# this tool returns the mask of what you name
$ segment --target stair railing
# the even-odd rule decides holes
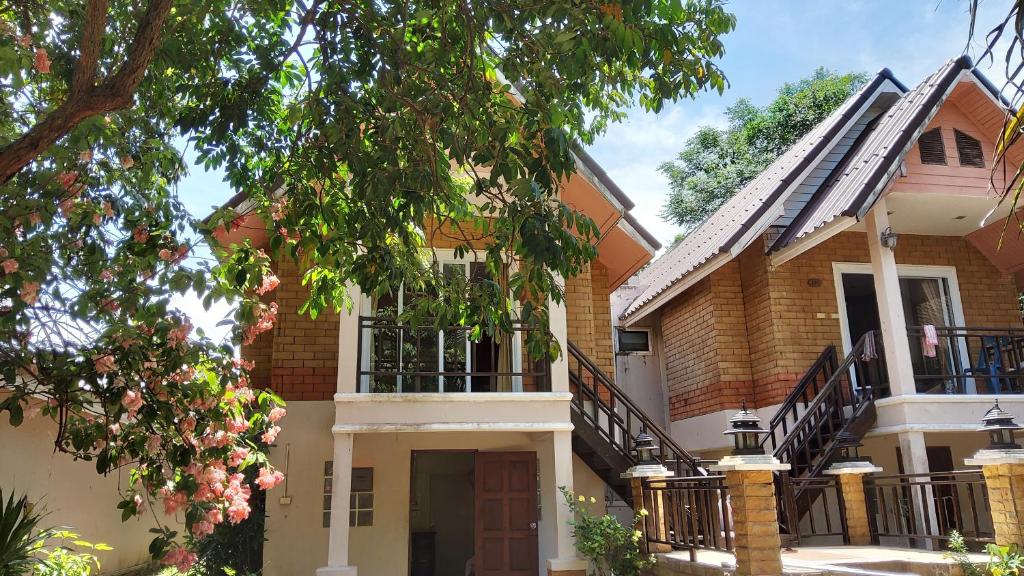
[[[808,408],[810,404],[836,371],[838,360],[835,346],[829,345],[821,353],[794,388],[789,393],[780,407],[770,421],[768,428],[769,432],[761,441],[761,447],[768,448],[774,453],[782,441],[790,432]]]
[[[682,448],[614,383],[612,379],[570,341],[567,356],[571,389],[573,394],[572,407],[612,446],[632,463],[636,464],[635,439],[641,432],[645,432],[657,441],[659,452],[656,456],[663,465],[679,477],[705,474],[697,459]]]
[[[790,475],[796,477],[816,477],[830,460],[836,449],[832,440],[840,431],[846,431],[867,410],[873,407],[874,399],[881,396],[886,382],[885,361],[880,334],[874,331],[863,336],[844,359],[773,452],[778,459],[791,465]]]

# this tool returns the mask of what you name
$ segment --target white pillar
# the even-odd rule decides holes
[[[360,326],[359,318],[361,311],[361,289],[357,286],[350,286],[347,291],[352,303],[351,309],[342,309],[339,330],[339,343],[337,389],[337,393],[354,393],[359,391],[357,374],[360,364],[358,341]],[[363,346],[369,346],[369,342],[363,342]]]
[[[925,474],[930,472],[924,433],[919,431],[910,431],[897,434],[903,463],[904,474]],[[925,527],[925,518],[928,517],[928,527],[930,534],[938,534],[936,508],[933,504],[934,500],[934,493],[930,486],[925,487],[922,500],[922,491],[911,482],[912,498],[914,505],[911,511],[918,526]],[[934,549],[934,541],[925,539],[924,543],[927,549]],[[929,507],[927,517],[925,513],[924,505]]]
[[[885,198],[880,198],[866,217],[867,236],[880,322],[891,392],[892,396],[915,394],[916,390],[907,331],[902,302],[897,267],[893,251],[881,245],[880,236],[889,226],[889,222]]]
[[[349,566],[349,516],[352,473],[353,434],[334,434],[333,467],[333,478],[329,537],[328,560],[327,566],[317,569],[316,576],[357,576],[356,566]]]
[[[556,557],[547,561],[548,573],[553,575],[563,572],[578,573],[587,569],[587,562],[577,557],[571,527],[568,522],[572,519],[572,512],[560,492],[556,496],[556,503],[554,513],[554,529]],[[573,492],[573,459],[571,431],[553,431],[552,436],[553,448],[552,452],[553,460],[552,464],[554,485],[556,492],[560,486]]]
[[[549,327],[553,336],[559,343],[561,352],[560,356],[551,363],[551,392],[566,392],[570,390],[569,383],[567,354],[568,356],[568,338],[566,304],[565,300],[557,304],[553,299],[549,298],[548,306],[549,310]],[[564,280],[557,276],[558,285],[564,290]]]

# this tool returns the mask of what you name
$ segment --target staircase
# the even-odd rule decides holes
[[[870,331],[860,339],[849,354],[839,363],[834,345],[826,347],[787,397],[769,423],[769,432],[762,441],[762,445],[781,461],[790,464],[790,471],[782,473],[792,478],[818,478],[839,453],[835,438],[841,433],[847,433],[860,440],[877,419],[874,400],[880,396],[886,387],[887,375],[880,334]],[[795,487],[789,497],[795,506],[796,522],[812,507],[819,491],[812,495],[802,494],[801,487]],[[779,518],[785,530],[786,518]]]
[[[573,396],[571,404],[571,420],[574,427],[572,441],[574,452],[627,503],[632,504],[632,493],[628,481],[619,476],[638,461],[634,450],[636,438],[640,433],[646,433],[655,439],[659,449],[654,456],[677,477],[704,475],[698,460],[684,450],[619,388],[615,384],[612,378],[605,373],[570,341],[567,356],[570,386]]]

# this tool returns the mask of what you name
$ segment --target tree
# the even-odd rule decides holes
[[[346,287],[353,282],[372,295],[400,287],[437,295],[406,310],[410,322],[470,326],[473,334],[509,332],[515,320],[529,328],[528,348],[536,357],[559,353],[547,327],[547,298],[563,299],[557,278],[572,276],[595,257],[596,226],[587,217],[558,201],[561,183],[574,171],[573,147],[589,142],[634,103],[656,112],[667,101],[726,86],[715,60],[724,53],[719,37],[735,25],[718,0],[581,3],[487,0],[478,3],[302,0],[145,0],[0,0],[0,361],[4,379],[0,407],[15,426],[37,409],[58,423],[56,449],[95,462],[99,474],[130,468],[130,480],[119,506],[128,518],[155,501],[184,518],[185,536],[163,527],[151,547],[156,556],[183,567],[194,561],[193,544],[223,522],[241,522],[248,512],[247,466],[260,467],[255,484],[269,489],[282,479],[265,458],[283,412],[279,397],[248,387],[249,365],[234,358],[238,345],[273,327],[277,311],[270,256],[296,261],[311,295],[301,311],[313,316],[348,305]],[[191,145],[205,168],[223,168],[234,191],[244,191],[251,201],[206,215],[190,215],[175,195],[175,185],[187,171],[179,143]],[[424,254],[425,237],[435,231],[452,237],[457,255],[477,251],[495,279],[467,287],[447,280]],[[213,343],[171,304],[173,294],[189,292],[234,304],[231,341]],[[245,242],[227,247],[218,240],[240,226],[265,228],[270,253]],[[212,262],[191,257],[201,242],[213,246]]]
[[[675,160],[663,163],[658,169],[669,178],[671,191],[662,213],[662,218],[682,226],[687,233],[701,223],[794,143],[833,111],[866,82],[866,75],[858,73],[841,74],[820,67],[810,76],[795,83],[786,83],[778,91],[776,98],[765,107],[757,107],[743,97],[727,109],[726,118],[728,122],[725,128],[703,126],[688,140]]]

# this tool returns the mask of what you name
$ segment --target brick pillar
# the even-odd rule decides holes
[[[849,544],[856,546],[865,546],[871,544],[871,536],[870,525],[864,487],[864,475],[882,471],[882,469],[874,466],[867,462],[841,462],[832,465],[824,474],[838,476],[840,483],[840,487]]]
[[[734,553],[736,561],[735,576],[778,576],[782,574],[781,540],[779,535],[778,508],[772,472],[788,470],[789,466],[768,455],[735,455],[724,458],[717,464],[710,467],[711,471],[724,472],[731,503]]]
[[[981,450],[972,458],[964,461],[968,466],[981,466],[985,478],[995,536],[997,544],[1007,546],[1015,544],[1024,548],[1024,450]]]

